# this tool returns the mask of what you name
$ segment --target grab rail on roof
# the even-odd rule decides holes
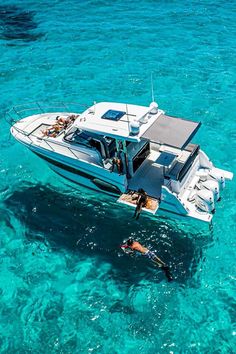
[[[88,107],[87,105],[73,102],[64,102],[60,101],[60,102],[57,101],[50,104],[43,102],[33,102],[14,106],[9,110],[5,112],[5,119],[9,125],[10,123],[11,127],[12,125],[21,119],[22,119],[28,116],[26,115],[32,115],[50,113],[56,112],[75,113],[81,113],[82,108],[84,112]],[[31,112],[31,114],[28,114],[28,112]]]

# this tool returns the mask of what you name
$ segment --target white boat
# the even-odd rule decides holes
[[[107,102],[99,102],[78,112],[68,106],[51,109],[44,109],[39,104],[26,110],[18,106],[9,111],[8,115],[12,120],[11,132],[14,137],[47,163],[51,169],[68,180],[105,193],[116,196],[117,202],[125,204],[132,208],[136,207],[134,196],[140,188],[147,192],[148,198],[147,206],[142,211],[155,217],[160,215],[177,216],[196,219],[205,222],[211,221],[218,202],[221,198],[225,185],[225,181],[233,178],[233,173],[215,167],[206,154],[201,150],[199,145],[190,143],[202,123],[169,116],[153,102],[148,106]],[[38,109],[37,114],[29,115],[29,110]],[[59,129],[58,122],[63,122]],[[15,119],[14,114],[19,118]]]

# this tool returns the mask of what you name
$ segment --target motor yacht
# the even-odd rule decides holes
[[[157,103],[153,102],[148,106],[110,102],[100,102],[88,107],[73,109],[66,105],[49,109],[38,103],[29,108],[24,109],[20,106],[12,108],[7,114],[12,123],[11,132],[15,139],[24,145],[48,164],[51,169],[61,176],[73,182],[114,196],[117,202],[134,210],[139,190],[143,189],[148,195],[148,200],[142,212],[157,217],[164,214],[170,217],[180,216],[184,218],[191,218],[210,223],[218,203],[221,198],[226,180],[230,180],[234,177],[231,172],[215,167],[206,154],[192,140],[202,123],[166,115],[164,111],[159,108]]]

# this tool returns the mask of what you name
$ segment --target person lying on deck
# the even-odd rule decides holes
[[[56,137],[58,135],[62,128],[60,125],[56,124],[53,125],[48,128],[45,128],[47,129],[41,131],[44,137],[45,136],[52,137]]]
[[[146,192],[141,188],[138,191],[138,196],[132,197],[133,200],[137,199],[136,204],[137,204],[133,218],[137,218],[135,219],[138,220],[141,212],[142,208],[146,206],[148,197]]]
[[[121,249],[125,252],[131,254],[137,252],[151,260],[152,262],[163,270],[168,280],[168,281],[172,281],[173,277],[170,272],[169,268],[155,253],[142,245],[137,241],[133,240],[133,238],[129,238],[122,246],[121,244]]]
[[[56,123],[51,126],[43,131],[41,131],[43,135],[44,136],[55,137],[63,130],[61,129],[66,129],[69,125],[70,124],[74,122],[79,115],[75,115],[73,114],[69,116],[65,118],[65,117],[56,116]]]
[[[56,118],[57,124],[62,125],[64,128],[65,130],[69,125],[69,124],[73,123],[79,115],[75,115],[73,114],[67,117],[63,117],[57,116]]]
[[[69,117],[65,117],[67,118],[58,116],[56,118],[57,125],[58,124],[64,127],[68,125],[70,122],[70,121]]]

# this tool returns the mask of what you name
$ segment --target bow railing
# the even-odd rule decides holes
[[[89,108],[87,105],[71,102],[67,103],[59,101],[61,102],[53,102],[53,104],[47,104],[40,102],[36,102],[19,105],[13,107],[5,113],[5,118],[8,123],[12,126],[20,120],[28,116],[34,115],[38,115],[40,116],[36,119],[40,119],[43,114],[51,113],[55,112],[61,114],[77,114],[82,112]],[[58,145],[69,151],[71,156],[79,160],[78,151],[72,147],[67,146],[59,141],[53,141],[52,139],[48,139],[48,137],[40,137],[32,132],[27,132],[17,126],[13,126],[15,130],[26,137],[29,141],[29,145],[34,145],[36,141],[41,144],[45,144],[52,151],[56,152]],[[90,153],[83,152],[84,155],[90,156]]]
[[[64,113],[80,113],[88,108],[88,106],[83,104],[72,102],[65,102],[59,101],[61,102],[54,102],[50,104],[43,102],[33,102],[14,106],[9,110],[5,114],[5,119],[11,126],[19,120],[31,115],[35,115],[49,113],[57,112]]]

